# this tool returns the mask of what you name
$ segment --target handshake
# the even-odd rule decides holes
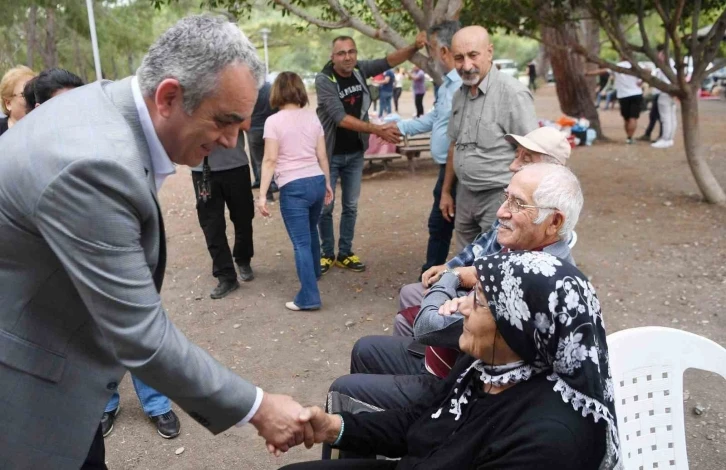
[[[395,144],[399,143],[402,135],[396,123],[394,122],[389,122],[384,124],[370,124],[371,128],[370,134],[371,133],[376,135],[387,142]]]
[[[324,442],[332,444],[338,438],[342,425],[342,419],[337,415],[329,415],[317,406],[305,408],[286,395],[278,395],[265,393],[259,408],[249,423],[258,430],[258,434],[265,439],[268,451],[277,456],[302,443],[309,449],[315,444]]]

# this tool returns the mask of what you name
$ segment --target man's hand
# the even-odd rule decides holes
[[[471,289],[475,287],[477,283],[477,274],[476,269],[473,265],[468,267],[464,267],[456,268],[453,270],[459,274],[459,280],[460,286],[466,289]]]
[[[438,313],[444,316],[449,316],[459,311],[459,306],[466,301],[467,297],[458,297],[447,301],[439,308]]]
[[[381,125],[376,125],[374,128],[374,133],[389,143],[398,144],[401,138],[401,134],[398,127],[395,122],[392,122]]]
[[[303,409],[298,418],[300,423],[305,425],[305,438],[304,440],[306,448],[310,448],[315,444],[324,442],[331,444],[335,442],[340,432],[342,425],[342,418],[338,415],[333,415],[325,413],[320,407],[315,406]]]
[[[455,215],[455,203],[450,193],[442,190],[439,207],[444,218],[446,221],[453,222]]]
[[[443,272],[446,268],[446,265],[437,265],[439,266],[434,266],[425,271],[422,275],[422,283],[424,287],[429,288],[436,282],[439,280]]]
[[[415,43],[414,44],[417,50],[418,50],[426,46],[427,42],[427,35],[426,31],[419,31],[415,39]]]
[[[288,396],[265,393],[260,406],[250,422],[258,431],[259,435],[265,439],[269,450],[277,455],[281,452],[285,452],[290,448],[300,444],[304,441],[304,426],[298,419],[303,407]]]

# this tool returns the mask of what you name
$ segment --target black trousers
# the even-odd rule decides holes
[[[107,470],[107,466],[105,464],[105,452],[104,439],[102,433],[101,426],[100,423],[93,440],[86,459],[81,468],[81,470]]]
[[[651,104],[651,108],[649,114],[649,123],[645,131],[644,135],[650,137],[655,127],[656,123],[660,123],[660,116],[657,103],[658,103],[658,98],[660,94],[656,95]],[[662,136],[662,125],[661,123],[659,137]]]
[[[394,104],[395,112],[398,112],[399,108],[399,100],[402,93],[402,88],[394,88],[393,95],[393,100]]]
[[[198,218],[206,240],[208,250],[211,256],[213,264],[213,276],[220,280],[236,280],[237,276],[234,264],[248,264],[254,255],[252,222],[254,215],[254,204],[249,169],[249,165],[228,170],[211,172],[210,178],[211,196],[205,203],[198,198],[198,183],[202,178],[202,172],[192,172],[192,176],[197,202],[196,206]],[[230,216],[235,232],[234,249],[230,251],[226,234],[225,203],[229,210]]]
[[[420,117],[424,114],[424,110],[423,101],[425,94],[414,94],[416,111],[416,117]]]

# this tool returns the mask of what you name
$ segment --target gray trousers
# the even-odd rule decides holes
[[[663,130],[662,140],[670,141],[674,140],[674,138],[677,126],[676,107],[673,97],[666,93],[662,92],[658,98],[657,104]]]
[[[426,289],[421,282],[404,285],[399,294],[399,311],[405,310],[407,308],[419,305],[422,303]],[[397,314],[395,318],[393,336],[409,337],[413,338],[413,327],[401,314]]]
[[[489,230],[496,218],[496,214],[501,204],[502,188],[480,191],[472,191],[462,184],[457,185],[455,221],[455,234],[457,245],[456,253],[460,252],[476,238],[476,236]]]

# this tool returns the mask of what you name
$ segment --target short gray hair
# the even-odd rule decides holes
[[[558,233],[561,240],[568,240],[578,221],[580,213],[584,203],[584,198],[579,181],[572,171],[561,164],[545,163],[536,163],[525,166],[521,171],[544,170],[544,175],[533,195],[534,206],[557,208],[564,216],[564,222]],[[549,209],[540,209],[538,216],[533,223],[541,224],[553,211]]]
[[[444,21],[430,27],[427,32],[428,36],[430,37],[435,35],[440,46],[444,46],[450,49],[453,37],[461,28],[461,24],[457,21],[449,20],[451,21]]]
[[[152,96],[161,82],[169,77],[178,80],[183,90],[183,105],[186,112],[190,114],[199,107],[202,101],[218,90],[219,76],[226,67],[232,65],[243,65],[247,67],[260,88],[264,82],[265,69],[257,54],[256,50],[239,28],[224,17],[209,15],[196,15],[183,18],[161,35],[151,46],[136,73],[142,94],[147,97]]]

